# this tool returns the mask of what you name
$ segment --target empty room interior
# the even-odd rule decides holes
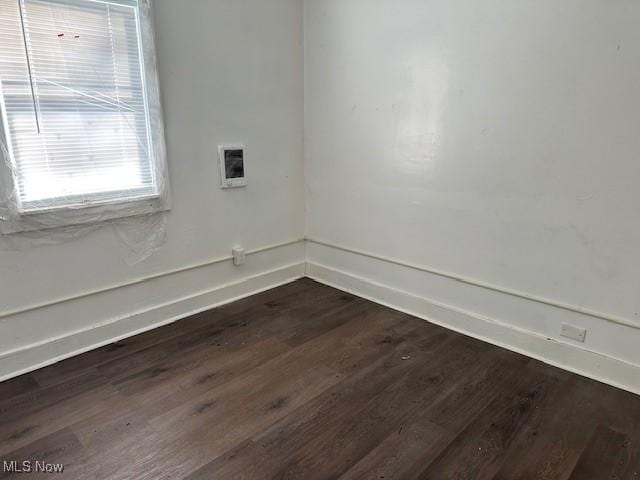
[[[301,479],[640,480],[640,0],[0,0],[0,477],[134,480]]]

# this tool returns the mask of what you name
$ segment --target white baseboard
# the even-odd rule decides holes
[[[432,275],[404,266],[311,241],[295,241],[251,251],[246,265],[236,268],[229,258],[213,260],[98,290],[0,315],[0,381],[14,377],[232,301],[258,293],[305,276],[456,331],[534,358],[558,367],[640,395],[640,330],[560,309],[524,298],[517,298]],[[588,327],[589,333],[586,344],[574,344],[559,340],[552,332],[564,321]],[[616,339],[607,345],[598,342],[605,338]],[[58,332],[56,337],[46,336],[45,332]]]
[[[317,281],[426,320],[449,329],[542,361],[546,363],[580,375],[594,379],[640,395],[640,367],[626,362],[509,325],[451,306],[383,284],[373,280],[308,260],[306,271],[307,276]]]
[[[54,301],[50,306],[42,306],[2,318],[0,332],[5,336],[13,335],[15,343],[23,345],[0,353],[0,382],[117,341],[173,322],[195,314],[290,282],[303,277],[305,269],[303,241],[260,250],[247,258],[247,264],[240,268],[234,267],[230,260],[205,264],[188,270],[155,276],[150,280],[80,296],[63,302]],[[22,340],[28,333],[24,324],[40,324],[29,343]],[[55,338],[38,338],[39,332],[60,332]]]

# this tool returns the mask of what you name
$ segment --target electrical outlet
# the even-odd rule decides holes
[[[233,255],[233,262],[235,266],[239,266],[244,264],[245,263],[246,255],[246,250],[243,248],[239,247],[235,247],[232,251]]]
[[[581,328],[566,324],[562,324],[561,332],[561,336],[567,338],[571,339],[578,342],[584,343],[586,338],[586,333],[587,333],[586,329]]]

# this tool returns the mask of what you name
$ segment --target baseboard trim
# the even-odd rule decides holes
[[[233,256],[225,256],[211,259],[166,271],[153,274],[135,279],[125,282],[107,286],[73,295],[52,300],[24,307],[9,311],[0,312],[0,320],[6,318],[38,310],[100,294],[133,286],[161,278],[219,264],[233,260]],[[247,251],[245,255],[250,256],[305,242],[305,238],[301,238]]]
[[[292,282],[305,276],[305,262],[301,261],[222,285],[159,305],[116,319],[59,337],[25,347],[0,355],[0,382],[13,378],[118,341],[174,322],[189,316]]]
[[[229,270],[230,257],[216,259],[76,296],[1,314],[0,318],[23,314],[40,313],[40,317],[29,319],[35,325],[53,312],[45,307],[73,311],[77,308],[73,301],[113,303],[112,296],[116,294],[118,299],[127,297],[128,287],[145,289],[132,293],[138,298],[146,298],[149,293],[167,288],[166,279],[170,277],[176,286],[186,279],[195,279],[192,286],[207,285],[208,289],[184,288],[170,302],[160,303],[161,296],[131,312],[121,309],[120,314],[82,329],[71,330],[60,336],[0,353],[0,382],[129,337],[169,324],[178,320],[295,280],[306,276],[323,283],[453,330],[528,356],[552,365],[640,395],[640,366],[578,346],[544,336],[545,332],[533,332],[511,324],[495,320],[490,312],[478,313],[472,305],[467,305],[468,311],[457,307],[457,303],[448,304],[451,299],[441,298],[446,304],[427,297],[432,293],[430,289],[411,293],[407,290],[421,278],[415,277],[413,282],[392,286],[377,282],[370,275],[374,270],[360,268],[353,272],[352,258],[362,257],[362,261],[376,261],[405,268],[402,273],[414,270],[435,273],[418,267],[312,240],[297,240],[250,251],[257,263],[240,278]],[[329,266],[332,261],[317,255],[317,248],[327,248],[354,257],[344,257],[345,265]],[[291,249],[299,243],[305,251],[292,254]],[[536,303],[536,298],[521,296]],[[224,279],[233,279],[232,283],[225,283]],[[460,282],[459,278],[444,276]],[[629,337],[628,345],[636,337]],[[187,277],[173,276],[184,273]],[[470,285],[486,287],[463,281]],[[575,311],[585,315],[590,312]],[[490,288],[497,292],[511,294]]]
[[[449,329],[536,359],[548,364],[613,386],[640,395],[640,368],[632,364],[527,331],[447,305],[388,286],[356,275],[314,262],[307,261],[306,275],[319,282],[359,296],[396,310],[401,311]]]
[[[307,237],[305,242],[352,254],[430,274],[472,286],[522,299],[574,313],[591,317],[631,328],[640,329],[640,322],[601,312],[518,291],[494,285],[475,279],[452,273],[400,260],[395,258],[387,257],[367,252],[352,248],[334,244],[324,241]]]

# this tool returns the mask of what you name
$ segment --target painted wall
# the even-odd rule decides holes
[[[147,261],[131,267],[127,262],[131,252],[110,227],[59,245],[28,247],[16,251],[0,245],[0,314],[108,287],[230,255],[235,243],[253,249],[301,238],[304,233],[303,192],[303,85],[302,8],[300,0],[192,0],[188,2],[153,0],[160,83],[164,110],[173,207],[167,219],[166,241]],[[0,319],[0,378],[10,365],[2,354],[84,329],[186,297],[304,260],[303,245],[292,245],[250,257],[246,266],[235,270],[229,262],[164,277],[135,286]],[[244,143],[247,147],[249,187],[225,192],[219,188],[218,143]],[[135,328],[143,328],[148,323],[180,314],[179,307],[168,317],[166,313],[136,323]],[[260,288],[286,277],[275,275],[251,287]],[[244,293],[235,288],[233,296]]]
[[[640,3],[633,0],[515,0],[305,0],[305,138],[307,233],[310,238],[474,279],[478,281],[640,323],[640,187],[640,28]],[[589,328],[587,342],[583,347],[640,365],[640,331],[467,285],[316,245],[309,249],[309,260],[556,340],[563,320]]]

